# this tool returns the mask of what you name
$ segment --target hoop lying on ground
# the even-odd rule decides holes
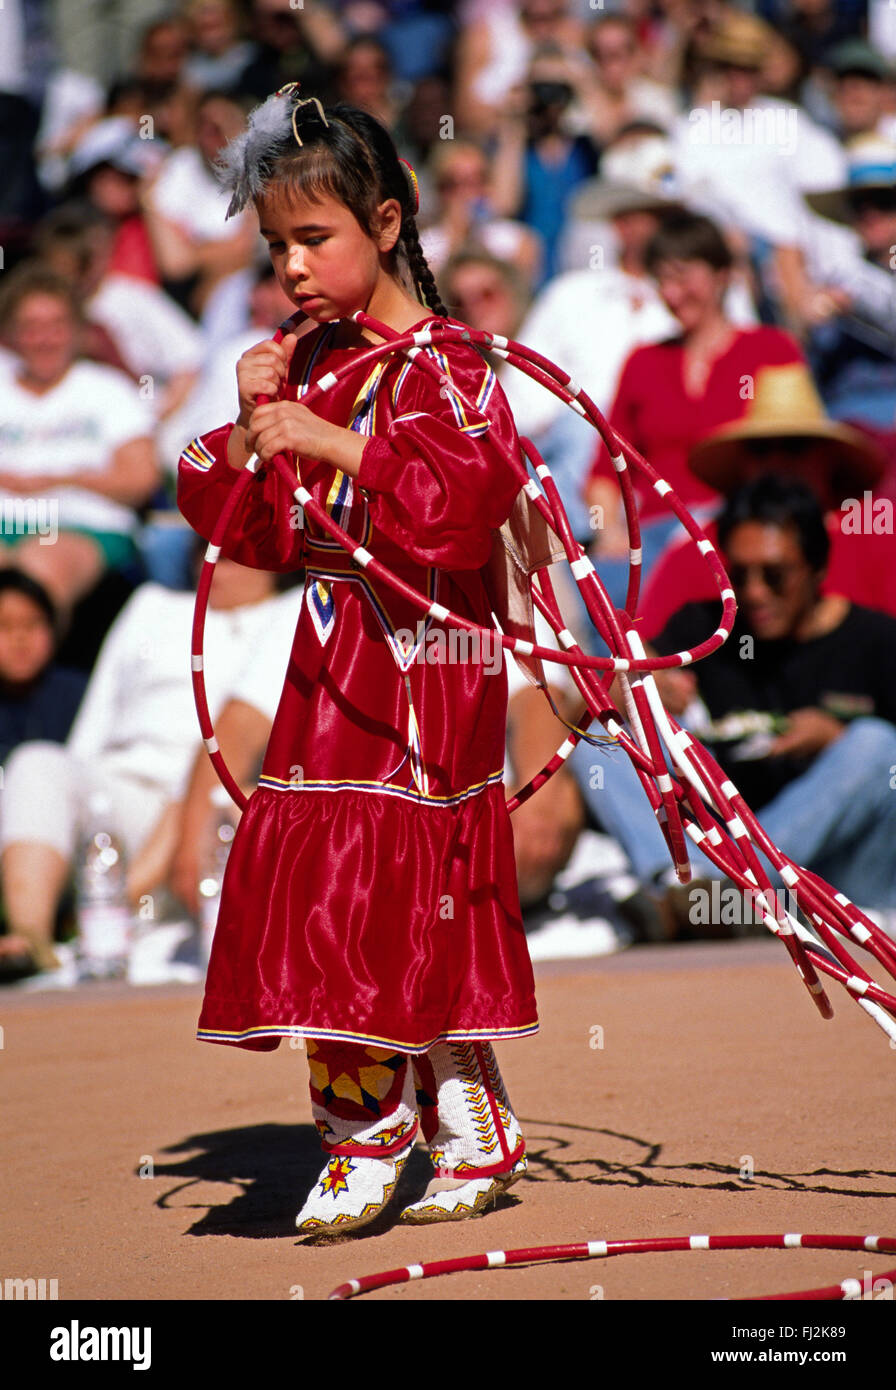
[[[612,1241],[598,1240],[569,1244],[498,1251],[404,1267],[351,1280],[340,1285],[329,1294],[329,1300],[343,1301],[362,1293],[406,1282],[464,1271],[478,1271],[508,1266],[603,1258],[619,1255],[657,1253],[692,1250],[803,1249],[841,1250],[887,1253],[896,1251],[896,1238],[872,1236],[776,1234],[724,1236],[699,1235]],[[864,1290],[856,1278],[848,1278],[835,1285],[793,1293],[766,1296],[758,1301],[795,1300],[843,1300],[860,1298]],[[877,1276],[875,1281],[886,1287],[896,1281],[896,1268]]]
[[[585,702],[585,712],[550,762],[507,804],[512,812],[564,763],[593,720],[627,753],[656,816],[681,883],[691,880],[685,835],[741,889],[763,901],[763,923],[783,942],[822,1016],[834,1013],[816,971],[837,980],[895,1043],[896,996],[873,980],[844,947],[841,937],[861,945],[896,981],[896,946],[871,920],[821,878],[793,862],[774,845],[715,759],[665,711],[651,673],[689,665],[716,651],[731,633],[736,609],[734,594],[715,548],[670,487],[648,462],[612,429],[590,399],[567,374],[534,351],[511,340],[445,322],[402,335],[360,311],[352,318],[385,339],[319,380],[301,399],[309,408],[346,377],[395,352],[402,352],[420,369],[429,373],[469,411],[476,408],[445,378],[424,348],[457,339],[503,358],[533,378],[593,425],[610,451],[620,486],[629,532],[629,578],[625,608],[615,611],[592,563],[573,536],[553,478],[530,441],[521,441],[544,492],[517,459],[505,460],[518,470],[521,497],[557,534],[593,625],[612,655],[598,658],[583,651],[565,625],[545,566],[530,581],[533,600],[557,636],[561,651],[478,626],[413,589],[349,536],[297,480],[295,469],[281,454],[271,462],[306,516],[342,545],[357,566],[434,619],[485,636],[518,655],[567,666]],[[718,628],[696,647],[664,657],[647,657],[633,624],[640,583],[641,548],[631,466],[643,473],[694,541],[713,576],[724,611]],[[235,510],[260,464],[256,455],[238,473],[207,550],[199,581],[193,631],[192,663],[194,688],[202,735],[219,777],[241,809],[247,803],[221,758],[209,714],[204,683],[203,632],[212,575]],[[780,904],[757,852],[762,851],[788,887],[794,889],[822,941]],[[610,700],[608,687],[618,678],[625,708],[625,720]],[[669,773],[664,745],[678,774]]]

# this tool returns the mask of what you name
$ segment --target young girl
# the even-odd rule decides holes
[[[228,534],[223,553],[242,563],[277,570],[306,569],[306,590],[286,682],[258,785],[239,826],[228,865],[199,1029],[201,1039],[269,1051],[286,1035],[307,1039],[313,1115],[329,1160],[296,1219],[301,1232],[340,1231],[369,1223],[387,1203],[420,1128],[433,1156],[435,1175],[424,1197],[401,1214],[407,1222],[457,1219],[479,1211],[526,1170],[524,1142],[498,1072],[490,1041],[534,1033],[537,1027],[532,974],[519,912],[511,831],[502,784],[507,680],[495,663],[430,659],[459,649],[431,619],[364,574],[323,530],[304,519],[269,461],[280,451],[294,455],[302,484],[356,540],[418,590],[483,626],[494,625],[482,573],[520,487],[508,461],[521,451],[506,400],[482,354],[462,341],[426,350],[439,369],[441,384],[397,352],[330,391],[314,412],[298,402],[310,386],[379,339],[349,320],[359,308],[402,333],[448,317],[420,249],[415,222],[416,180],[377,121],[350,105],[324,108],[285,89],[254,112],[247,134],[228,148],[224,162],[235,211],[253,198],[278,278],[291,300],[319,327],[253,347],[238,364],[239,412],[235,421],[193,442],[181,458],[179,500],[186,518],[207,539],[240,467],[256,451],[262,462]]]

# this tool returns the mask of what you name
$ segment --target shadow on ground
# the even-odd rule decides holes
[[[756,1168],[750,1155],[742,1155],[735,1164],[708,1160],[668,1162],[663,1144],[608,1129],[533,1119],[520,1119],[527,1139],[530,1181],[642,1187],[698,1188],[727,1191],[749,1191],[761,1188],[778,1191],[879,1198],[896,1194],[896,1170],[837,1170],[822,1168],[793,1173],[775,1172]]]
[[[171,1181],[155,1200],[159,1209],[195,1209],[198,1215],[186,1233],[198,1236],[224,1235],[248,1239],[295,1236],[294,1218],[324,1164],[316,1129],[311,1125],[289,1126],[272,1124],[197,1133],[161,1151],[171,1160],[154,1162],[153,1178]],[[667,1162],[662,1143],[608,1129],[533,1119],[521,1121],[527,1138],[529,1169],[524,1182],[702,1189],[736,1192],[759,1189],[880,1199],[896,1193],[896,1172],[889,1170],[834,1170],[823,1168],[789,1174],[753,1169],[747,1154],[734,1164],[710,1160]],[[358,1233],[337,1237],[341,1241],[383,1234],[393,1226],[399,1211],[422,1195],[432,1170],[424,1151],[414,1149],[391,1202],[378,1220]],[[508,1193],[498,1199],[494,1210],[516,1205],[518,1198]]]

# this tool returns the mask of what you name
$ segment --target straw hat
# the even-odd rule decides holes
[[[805,200],[813,210],[824,217],[837,222],[852,225],[854,218],[850,196],[863,190],[884,190],[892,192],[896,183],[896,142],[874,135],[860,137],[848,146],[847,184],[837,189],[804,194]]]
[[[726,495],[769,466],[748,447],[755,440],[802,440],[812,445],[802,459],[794,458],[793,469],[817,489],[839,500],[863,489],[873,487],[884,471],[884,462],[878,447],[860,431],[830,419],[826,414],[807,366],[801,362],[788,365],[767,367],[757,372],[754,397],[746,414],[696,443],[689,453],[689,465],[694,475]]]
[[[730,11],[722,16],[698,44],[699,56],[718,63],[727,63],[734,66],[759,70],[763,65],[768,55],[775,32],[763,21],[753,15],[737,11]]]

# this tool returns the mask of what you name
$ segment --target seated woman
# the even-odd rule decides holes
[[[78,359],[81,318],[75,294],[67,282],[33,264],[23,264],[4,278],[0,304],[0,329],[18,359],[0,397],[0,567],[12,563],[45,587],[64,620],[73,605],[93,588],[108,567],[124,567],[134,559],[135,508],[146,501],[158,485],[159,474],[152,437],[152,417],[137,387],[118,371]]]
[[[720,231],[708,218],[684,211],[669,213],[645,250],[646,267],[655,280],[664,303],[682,327],[675,338],[635,349],[625,362],[608,422],[649,461],[699,521],[709,517],[719,497],[688,468],[688,452],[700,437],[744,414],[755,394],[756,375],[763,367],[784,365],[805,360],[795,339],[771,326],[740,327],[729,320],[722,305],[733,265],[733,255]],[[585,492],[596,528],[594,551],[601,579],[618,607],[624,602],[628,570],[628,540],[617,482],[607,449],[600,445]],[[635,473],[634,483],[642,529],[643,571],[645,577],[678,526],[669,509],[642,475]]]

